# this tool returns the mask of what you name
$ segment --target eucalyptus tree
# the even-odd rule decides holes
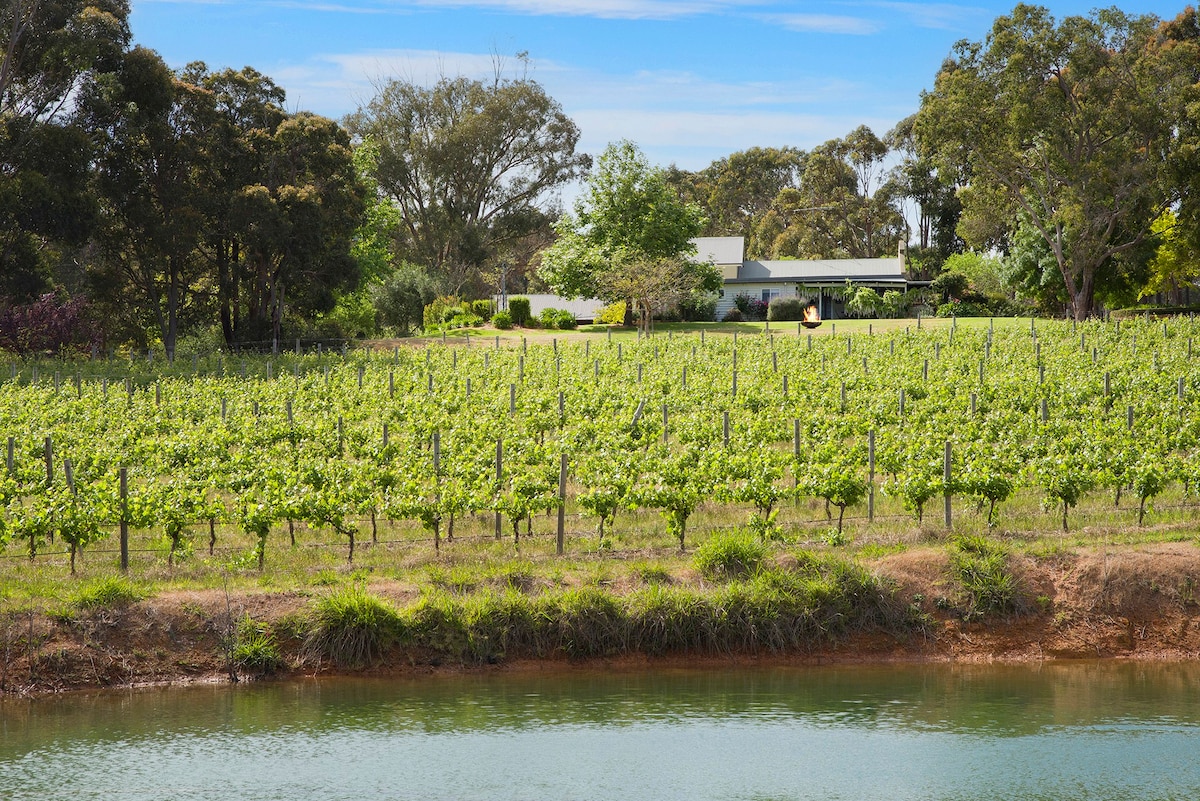
[[[884,163],[889,153],[888,145],[865,126],[860,126],[843,138],[831,140],[819,146],[808,154],[798,188],[784,188],[774,200],[772,214],[764,217],[756,236],[756,246],[774,258],[793,257],[826,258],[875,258],[894,251],[897,240],[908,235],[898,207],[899,187],[886,179]]]
[[[426,267],[452,291],[482,290],[481,271],[500,249],[542,226],[554,209],[553,190],[581,175],[591,163],[588,155],[575,152],[580,130],[542,86],[528,77],[506,78],[499,71],[491,81],[446,77],[430,87],[395,79],[380,87],[376,96],[345,120],[352,134],[379,149],[373,175],[379,189],[399,209],[402,222],[399,256]]]
[[[960,42],[937,76],[934,89],[923,97],[915,132],[924,149],[933,155],[947,178],[963,185],[964,224],[959,231],[971,231],[970,221],[985,217],[1015,219],[1018,211],[1049,246],[1075,319],[1082,319],[1093,311],[1101,267],[1140,245],[1150,233],[1152,223],[1174,199],[1170,170],[1178,133],[1179,72],[1158,41],[1158,20],[1151,16],[1129,16],[1112,7],[1056,22],[1046,8],[1022,4],[996,21],[984,42]]]
[[[51,267],[64,253],[83,245],[97,216],[88,182],[90,161],[94,150],[85,116],[96,85],[118,70],[130,39],[128,3],[121,0],[8,0],[0,6],[0,298],[20,303],[31,301],[49,288]]]

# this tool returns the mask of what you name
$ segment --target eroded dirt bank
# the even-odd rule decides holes
[[[923,615],[924,624],[901,636],[880,632],[856,634],[797,653],[674,654],[663,657],[616,653],[605,656],[603,662],[636,666],[742,662],[1022,661],[1083,658],[1200,659],[1200,548],[1182,543],[1086,551],[1038,560],[1015,556],[1012,567],[1020,581],[1023,612],[1003,618],[965,621],[958,615],[944,551],[913,550],[867,563],[871,570],[895,583],[898,603],[910,604]],[[304,652],[300,638],[290,635],[310,600],[300,593],[253,593],[228,597],[222,592],[167,593],[125,606],[70,614],[8,613],[0,621],[0,693],[13,695],[176,682],[230,680],[229,635],[235,622],[246,615],[274,626],[285,665],[275,677],[335,672],[397,673],[418,671],[531,669],[548,664],[560,667],[566,659],[504,661],[497,665],[465,666],[397,648],[360,671],[341,670]],[[400,606],[413,602],[413,588],[372,583],[370,590]]]

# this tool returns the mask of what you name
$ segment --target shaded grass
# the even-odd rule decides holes
[[[1009,565],[1009,552],[1007,548],[985,537],[964,535],[956,538],[950,551],[950,565],[955,578],[960,585],[964,595],[963,617],[968,620],[1017,612],[1020,598],[1018,582]]]
[[[845,560],[801,552],[795,569],[763,568],[750,577],[735,579],[714,588],[653,584],[623,594],[594,584],[565,589],[555,588],[532,594],[513,588],[488,586],[463,595],[442,587],[430,587],[412,605],[400,610],[358,588],[342,589],[313,602],[308,617],[312,629],[304,635],[311,655],[329,659],[340,665],[359,666],[381,657],[391,646],[400,646],[406,658],[479,664],[520,657],[555,657],[582,658],[633,652],[650,654],[683,653],[783,652],[810,649],[853,631],[882,630],[904,638],[922,625],[886,586],[861,566]]]
[[[337,589],[311,603],[309,626],[305,639],[305,649],[311,655],[327,658],[339,666],[358,667],[373,661],[400,638],[403,629],[401,619],[392,606],[358,585]]]

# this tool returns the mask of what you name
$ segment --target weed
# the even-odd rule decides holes
[[[313,586],[325,586],[327,587],[339,585],[342,581],[341,577],[333,570],[324,569],[318,571],[312,582]]]
[[[701,574],[710,579],[729,579],[751,575],[757,572],[767,553],[767,548],[759,538],[748,532],[738,531],[734,532],[715,534],[697,548],[694,557],[694,564]]]
[[[235,637],[231,655],[234,662],[239,668],[262,675],[273,673],[283,667],[284,661],[280,653],[271,627],[264,623],[254,621],[249,615],[245,615],[238,623],[235,632]]]
[[[670,584],[672,580],[670,573],[665,567],[657,564],[643,563],[633,565],[632,570],[633,574],[643,583],[649,585],[657,585]]]
[[[1007,549],[983,536],[977,535],[963,535],[955,539],[950,554],[951,568],[965,595],[965,608],[963,614],[965,619],[976,619],[999,614],[1009,614],[1017,611],[1019,597],[1017,581],[1009,567],[1009,555]]]
[[[72,605],[79,609],[113,608],[130,604],[143,599],[147,594],[127,580],[117,577],[109,577],[84,586],[72,598]]]
[[[389,604],[356,585],[336,590],[314,602],[310,608],[310,625],[305,644],[307,652],[330,659],[339,666],[360,666],[374,660],[401,637],[403,627],[399,615]]]

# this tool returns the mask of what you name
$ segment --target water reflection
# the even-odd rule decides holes
[[[563,799],[750,799],[1185,798],[1200,794],[1200,761],[1195,759],[1200,723],[1200,665],[1074,663],[1033,666],[899,666],[656,671],[652,673],[584,672],[447,676],[386,680],[329,680],[111,693],[0,703],[0,798],[244,798]]]

